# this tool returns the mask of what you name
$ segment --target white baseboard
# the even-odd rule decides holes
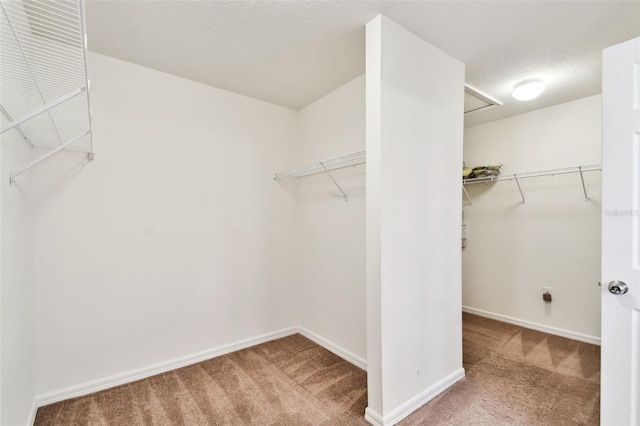
[[[367,361],[364,359],[318,335],[303,327],[298,327],[298,332],[302,335],[313,341],[317,344],[321,346],[340,357],[358,367],[366,371],[367,369]]]
[[[417,395],[413,398],[383,417],[383,426],[389,426],[394,425],[399,422],[420,407],[438,395],[457,382],[465,377],[465,370],[460,368],[427,389]]]
[[[429,401],[444,391],[457,382],[465,377],[465,370],[460,368],[425,390],[420,393],[391,412],[387,415],[383,416],[368,407],[365,409],[365,419],[374,426],[391,426],[396,424],[402,420]]]
[[[39,407],[100,391],[163,373],[213,358],[273,340],[295,334],[299,332],[299,327],[292,327],[269,333],[193,354],[148,366],[85,383],[36,396],[35,405]]]
[[[65,400],[82,396],[114,387],[187,366],[266,342],[298,333],[308,338],[321,346],[362,369],[366,370],[367,364],[365,360],[322,337],[302,327],[291,327],[269,333],[193,354],[148,366],[85,383],[36,396],[32,415],[34,419],[37,408]]]
[[[499,321],[500,321],[543,332],[591,344],[600,345],[601,341],[600,337],[580,333],[572,331],[549,326],[524,320],[490,312],[466,306],[462,306],[462,311],[468,313]]]
[[[366,420],[371,424],[375,426],[383,426],[384,424],[384,420],[382,416],[380,414],[368,407],[365,410],[365,420]]]
[[[33,426],[36,417],[38,406],[35,398],[34,400],[31,407],[27,424],[29,426]]]

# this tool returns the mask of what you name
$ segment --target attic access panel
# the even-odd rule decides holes
[[[464,115],[485,111],[502,105],[502,103],[481,92],[465,83],[464,110]]]

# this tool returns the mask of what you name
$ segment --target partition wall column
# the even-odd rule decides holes
[[[461,179],[463,128],[464,64],[383,16],[378,16],[366,26],[367,214],[367,316],[368,406],[365,418],[374,425],[393,425],[465,375],[462,365],[461,300]]]

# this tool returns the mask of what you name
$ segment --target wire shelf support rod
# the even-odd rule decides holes
[[[37,159],[30,163],[19,171],[15,173],[10,176],[10,184],[14,183],[16,177],[27,171],[61,151],[74,144],[78,142],[86,136],[90,134],[90,131],[86,131],[86,132],[75,138],[59,146],[38,159]]]

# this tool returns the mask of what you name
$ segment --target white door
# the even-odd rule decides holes
[[[605,49],[603,53],[603,147],[602,290],[601,421],[601,425],[640,425],[639,405],[640,355],[640,38]]]

